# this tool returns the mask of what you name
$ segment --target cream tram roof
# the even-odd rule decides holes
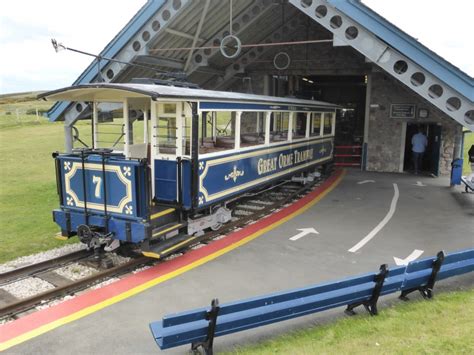
[[[318,108],[335,109],[339,106],[329,103],[319,101],[249,94],[234,92],[217,91],[177,87],[161,85],[141,84],[128,83],[126,84],[118,84],[103,83],[99,84],[90,84],[67,87],[44,93],[38,96],[39,99],[58,101],[121,101],[127,98],[138,98],[149,97],[154,100],[165,99],[181,99],[189,101],[200,101],[246,103],[284,105],[306,106],[312,108]]]

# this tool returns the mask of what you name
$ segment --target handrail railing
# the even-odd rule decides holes
[[[448,254],[440,251],[437,256],[411,262],[406,266],[399,266],[389,270],[386,264],[382,265],[378,273],[370,273],[336,281],[229,303],[220,305],[217,299],[212,300],[211,308],[201,308],[185,312],[165,316],[162,320],[149,324],[152,334],[161,350],[192,343],[192,350],[202,346],[207,354],[212,354],[214,337],[233,333],[341,306],[347,306],[346,313],[353,314],[356,306],[363,305],[371,315],[377,315],[377,302],[380,296],[401,291],[401,298],[405,299],[408,294],[414,291],[419,291],[425,299],[433,297],[434,283],[438,280],[474,271],[474,248]]]

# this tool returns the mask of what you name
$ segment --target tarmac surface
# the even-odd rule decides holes
[[[160,319],[167,314],[209,305],[213,297],[222,303],[308,285],[377,270],[382,263],[394,264],[394,257],[405,259],[415,250],[423,251],[421,258],[434,255],[441,250],[448,252],[474,247],[474,194],[464,194],[461,187],[448,188],[448,179],[395,174],[349,171],[340,184],[320,201],[301,214],[246,244],[219,257],[106,308],[47,332],[6,350],[5,354],[132,354],[157,353],[170,354],[187,353],[191,346],[184,346],[162,352],[157,346],[148,327],[149,323]],[[232,350],[236,346],[251,343],[310,325],[330,322],[343,315],[341,308],[215,339],[214,346],[216,352]],[[435,288],[435,292],[445,289],[456,289],[474,284],[473,273],[441,282]],[[289,239],[299,234],[302,228],[315,228],[319,234],[311,233],[294,240]],[[373,236],[362,247],[359,243],[367,236]],[[358,245],[357,252],[348,251]],[[387,296],[388,302],[398,302]],[[378,309],[383,312],[384,302]]]

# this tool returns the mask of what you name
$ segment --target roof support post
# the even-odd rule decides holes
[[[64,126],[65,146],[65,151],[67,154],[71,154],[72,153],[73,145],[73,141],[72,126],[65,122]]]
[[[184,71],[186,71],[191,61],[193,53],[199,38],[205,18],[207,14],[210,3],[210,0],[206,0],[201,16],[192,44],[191,49],[184,67]]]
[[[126,158],[130,158],[129,148],[130,150],[129,144],[130,146],[130,128],[129,123],[130,125],[129,116],[129,106],[128,99],[123,100],[123,114],[124,134],[124,154]]]

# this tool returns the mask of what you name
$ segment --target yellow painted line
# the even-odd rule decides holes
[[[174,225],[164,230],[152,235],[152,237],[155,237],[163,234],[174,229],[176,229],[183,225],[181,224],[177,224],[175,225]]]
[[[239,241],[209,255],[169,273],[147,282],[104,301],[52,322],[0,344],[0,351],[2,351],[62,326],[105,308],[128,298],[144,291],[150,288],[180,275],[219,257],[253,240],[295,217],[303,213],[322,199],[337,186],[345,175],[345,170],[336,180],[334,183],[313,200],[301,208],[276,222],[246,237]]]
[[[59,235],[56,235],[55,238],[56,239],[64,241],[69,239],[68,237]]]
[[[142,254],[147,257],[158,259],[162,258],[161,257],[160,255],[154,252],[150,252],[142,251]]]
[[[173,212],[176,210],[174,208],[170,208],[168,209],[167,209],[152,215],[150,218],[152,219],[156,219],[157,218]]]
[[[172,246],[169,248],[163,251],[162,253],[165,254],[168,252],[173,250],[197,238],[195,237],[191,237],[193,238],[188,239],[177,244]]]

